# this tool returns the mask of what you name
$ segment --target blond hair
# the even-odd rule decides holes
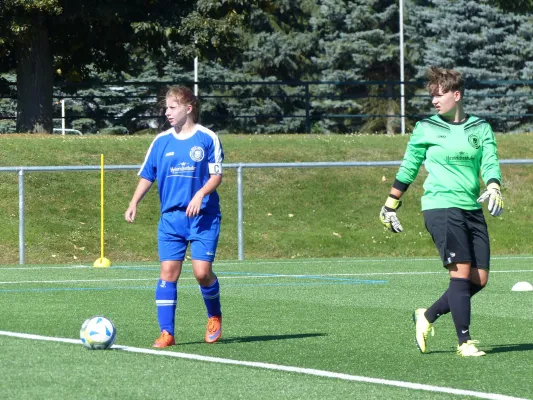
[[[179,104],[186,105],[191,105],[192,107],[191,115],[194,123],[197,123],[199,119],[200,109],[200,102],[198,98],[188,87],[182,86],[171,86],[168,90],[165,97],[167,99],[175,99]]]
[[[456,70],[441,68],[433,66],[429,68],[427,72],[428,82],[426,87],[430,95],[433,96],[437,94],[441,89],[443,94],[452,91],[459,91],[463,96],[464,92],[464,80],[462,74]]]

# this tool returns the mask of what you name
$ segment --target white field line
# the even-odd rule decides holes
[[[524,399],[493,393],[489,393],[435,386],[424,384],[359,376],[314,369],[280,365],[276,364],[257,362],[244,361],[193,354],[161,350],[156,350],[117,345],[113,345],[111,348],[128,352],[147,354],[159,356],[166,356],[205,362],[243,366],[262,369],[295,373],[351,381],[390,386],[436,393],[442,393],[463,396],[468,396],[485,399],[502,400],[524,400]],[[75,339],[52,337],[21,333],[4,331],[0,331],[0,335],[19,338],[46,341],[70,343],[81,345],[80,341]]]
[[[357,276],[374,276],[401,275],[428,275],[437,274],[441,275],[446,273],[444,269],[441,271],[423,271],[415,272],[417,271],[397,272],[380,272],[358,273],[348,273],[326,274],[307,274],[309,275],[301,274],[273,274],[265,277],[295,277],[299,278],[322,277],[331,277],[344,276],[348,277]],[[512,270],[490,271],[490,273],[516,273],[533,272],[533,269],[528,269],[526,270]],[[226,279],[227,277],[223,276],[219,276],[220,279]]]
[[[422,275],[441,274],[445,274],[446,271],[444,269],[441,271],[424,271],[416,272],[412,271],[406,272],[385,272],[363,273],[347,273],[331,274],[327,274],[311,275],[314,276],[320,277],[335,276],[361,276],[384,275]],[[533,269],[523,269],[521,270],[503,270],[497,271],[491,270],[489,274],[500,273],[516,273],[533,272]],[[293,275],[302,277],[307,275]],[[289,274],[284,276],[290,276]]]
[[[251,275],[219,276],[219,280],[241,279],[296,278],[311,278],[344,277],[371,276],[416,275],[426,275],[443,274],[443,271],[426,271],[416,272],[410,271],[408,272],[386,272],[364,273],[350,273],[328,274],[314,274],[310,275],[294,274],[278,274],[256,275]],[[156,281],[158,278],[118,278],[116,279],[100,279],[66,280],[37,280],[15,281],[0,281],[0,285],[37,283],[39,284],[56,283],[79,283],[110,282],[133,281]],[[533,273],[533,269],[529,270],[511,270],[491,271],[491,274],[498,273]],[[197,280],[193,277],[182,277],[179,281],[188,280]]]
[[[248,262],[253,265],[274,264],[296,264],[306,263],[310,264],[323,263],[321,264],[330,263],[363,263],[388,262],[392,264],[410,262],[437,262],[441,259],[432,257],[426,258],[393,258],[367,259],[363,258],[329,259],[308,259],[303,258],[291,260],[278,260],[280,261],[272,260],[268,261],[256,260],[249,260],[243,262]],[[491,260],[529,260],[533,259],[533,256],[491,256]],[[217,261],[214,265],[242,265],[243,261],[228,261]]]
[[[429,257],[425,258],[384,258],[374,259],[356,258],[334,259],[305,259],[305,258],[285,260],[271,260],[267,261],[259,260],[233,261],[216,261],[214,265],[241,265],[246,262],[250,265],[273,265],[300,264],[304,263],[311,264],[348,264],[352,263],[356,264],[367,263],[372,263],[387,262],[391,264],[414,262],[440,262],[440,258]],[[529,260],[533,259],[533,256],[491,256],[491,260]],[[154,266],[159,266],[159,264],[154,264]]]
[[[85,269],[93,267],[88,265],[65,266],[40,266],[36,265],[36,266],[21,267],[17,266],[0,266],[0,272],[4,271],[19,270],[34,270],[55,269]]]
[[[246,263],[253,265],[276,265],[299,264],[303,263],[312,264],[327,264],[338,263],[342,264],[351,263],[365,263],[388,262],[392,264],[411,262],[438,262],[439,258],[392,258],[370,259],[359,258],[349,259],[351,258],[333,260],[327,259],[306,259],[303,258],[299,259],[274,261],[276,260],[266,261],[259,260],[239,261],[216,261],[214,266],[235,265],[242,265]],[[0,273],[4,270],[24,270],[47,269],[76,269],[93,268],[92,265],[58,266],[41,266],[36,265],[27,267],[11,266],[0,266]],[[532,260],[533,256],[492,256],[490,260]],[[133,268],[159,267],[161,264],[144,264],[142,265],[115,265],[114,268],[123,267]],[[186,261],[184,265],[190,264],[190,261]]]
[[[78,283],[101,282],[109,282],[132,281],[148,281],[157,282],[158,278],[154,277],[152,278],[136,278],[100,279],[69,280],[41,280],[19,281],[0,281],[0,285],[15,284],[40,283],[40,284],[49,283]],[[269,276],[265,275],[260,275],[256,276],[252,275],[243,275],[241,276],[219,277],[221,279],[237,279],[260,278],[268,278],[283,277],[280,275]],[[192,277],[181,277],[180,282],[184,280],[191,280],[196,281],[196,278]]]

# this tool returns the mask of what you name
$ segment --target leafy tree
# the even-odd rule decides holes
[[[140,54],[144,57],[163,53],[167,40],[167,32],[164,28],[188,13],[193,5],[193,1],[147,0],[116,0],[112,2],[104,0],[4,0],[0,10],[0,54],[3,60],[0,73],[16,68],[17,78],[17,132],[52,132],[52,93],[54,80],[80,81],[89,76],[90,67],[100,71],[133,71],[139,64],[131,62],[132,55]]]
[[[287,0],[280,1],[210,0],[116,0],[112,2],[105,0],[4,0],[0,12],[0,53],[5,61],[0,68],[0,73],[16,68],[17,74],[18,112],[17,131],[52,132],[52,91],[54,83],[86,81],[97,73],[115,74],[117,78],[123,78],[125,72],[134,75],[148,68],[155,68],[156,76],[164,75],[166,66],[173,63],[175,67],[190,65],[194,57],[217,62],[228,67],[238,67],[242,61],[240,57],[250,37],[243,25],[261,15],[262,23],[268,20],[263,10],[282,12],[290,10],[291,3]],[[68,85],[62,89],[68,94]]]
[[[232,14],[239,24],[233,23],[234,28],[233,33],[234,42],[229,44],[226,51],[212,51],[199,40],[197,50],[201,62],[200,75],[200,95],[203,100],[203,116],[218,132],[233,131],[260,133],[291,132],[301,132],[305,130],[304,119],[296,116],[305,115],[305,85],[277,84],[273,82],[282,80],[290,82],[313,78],[316,67],[311,60],[318,42],[309,29],[309,21],[312,10],[316,8],[316,0],[306,0],[296,2],[289,0],[265,1],[247,1],[231,0],[219,2],[200,0],[197,6],[198,11],[209,25],[215,26]],[[172,76],[180,73],[167,67],[165,76]],[[215,85],[208,81],[222,81],[228,83]],[[265,85],[257,85],[250,82],[265,82]],[[225,56],[216,55],[223,52]]]
[[[69,102],[72,111],[89,118],[76,121],[76,126],[100,130],[113,124],[105,121],[105,114],[112,114],[123,132],[145,127],[163,127],[164,119],[149,120],[147,116],[159,114],[156,100],[168,82],[191,84],[193,59],[200,59],[200,92],[203,120],[217,131],[264,132],[301,132],[309,130],[301,116],[311,114],[315,121],[313,132],[397,132],[400,120],[384,116],[399,113],[399,65],[398,10],[397,3],[383,0],[194,0],[23,0],[0,0],[0,73],[17,68],[17,131],[48,132],[52,131],[52,89],[60,90],[62,95],[84,95],[92,98]],[[527,87],[503,85],[503,79],[529,79],[533,76],[531,16],[503,12],[487,2],[509,3],[502,0],[406,0],[406,80],[423,77],[426,67],[434,63],[458,68],[470,78],[468,109],[478,113],[523,113],[532,107]],[[411,113],[429,112],[427,94],[421,93],[409,103]],[[96,85],[103,82],[144,81],[155,81],[149,85]],[[474,81],[501,79],[502,84],[472,87]],[[513,123],[495,122],[507,130],[526,121],[517,118]],[[0,91],[8,93],[13,88],[4,84],[0,77]],[[522,7],[533,0],[519,0],[513,5]],[[364,118],[348,118],[346,114],[369,115]],[[261,86],[249,84],[256,81],[265,82]],[[215,85],[213,81],[235,82]],[[408,93],[417,87],[408,85]],[[311,82],[307,87],[299,81]]]
[[[242,4],[238,11],[243,18],[243,26],[248,27],[241,37],[246,40],[247,47],[242,53],[234,54],[231,63],[218,62],[232,71],[225,76],[240,76],[243,81],[255,80],[266,82],[262,87],[239,84],[224,88],[226,95],[233,94],[243,96],[238,99],[230,99],[218,104],[217,109],[229,117],[235,114],[256,115],[275,114],[278,118],[255,118],[254,128],[256,132],[271,132],[289,128],[300,132],[306,130],[303,118],[281,118],[285,116],[305,116],[307,102],[312,101],[314,118],[323,120],[316,123],[313,128],[315,132],[332,132],[375,131],[385,128],[391,133],[397,130],[398,121],[392,118],[367,119],[362,122],[356,119],[343,118],[341,114],[398,114],[398,88],[386,83],[381,86],[347,83],[358,80],[398,81],[399,77],[398,20],[397,6],[378,0],[345,1],[341,0],[309,0],[298,2],[284,0],[276,1],[227,2]],[[292,85],[288,83],[302,80],[313,81],[320,80],[345,82],[345,85]],[[210,2],[210,12],[227,12],[226,2]],[[271,85],[276,80],[286,81],[284,85]],[[209,94],[220,95],[222,87]],[[244,128],[249,126],[249,120],[242,120]],[[323,121],[324,114],[329,114],[333,117]],[[370,95],[370,99],[361,98]]]

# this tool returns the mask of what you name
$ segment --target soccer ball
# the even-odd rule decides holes
[[[115,340],[116,334],[116,329],[112,321],[102,316],[94,316],[83,322],[80,331],[80,338],[83,345],[88,349],[101,350],[106,349],[112,346]]]

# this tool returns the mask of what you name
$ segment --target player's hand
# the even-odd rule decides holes
[[[130,205],[126,211],[125,214],[125,220],[128,222],[133,223],[136,215],[136,207]]]
[[[489,199],[488,206],[488,210],[492,216],[498,217],[503,213],[504,205],[503,198],[501,194],[500,187],[497,183],[490,183],[487,187],[486,191],[477,199],[477,203],[483,203],[485,200]]]
[[[381,208],[380,217],[381,222],[386,228],[390,230],[394,233],[398,233],[403,231],[403,228],[396,214],[396,212],[400,207],[402,203],[400,200],[388,197],[385,205]]]
[[[187,207],[186,212],[185,212],[187,217],[192,217],[196,216],[200,214],[203,199],[203,195],[199,190],[193,197]]]

